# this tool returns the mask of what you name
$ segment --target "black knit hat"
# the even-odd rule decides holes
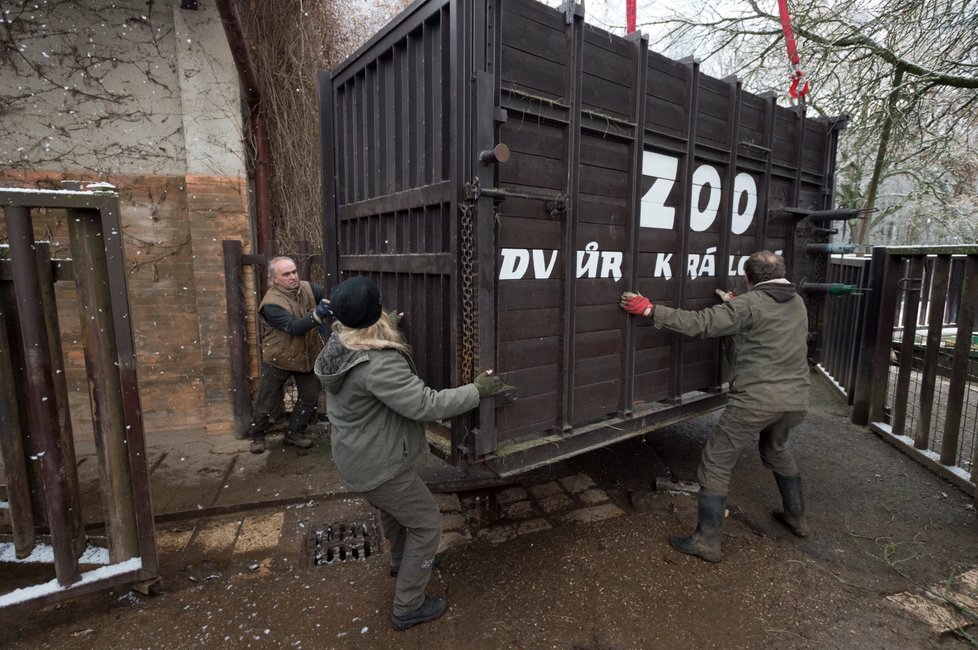
[[[369,279],[361,276],[355,276],[340,283],[333,289],[330,295],[330,305],[333,315],[345,326],[356,329],[363,329],[376,323],[380,318],[382,311],[380,291],[376,284]]]

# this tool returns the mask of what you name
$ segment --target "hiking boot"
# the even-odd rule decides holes
[[[399,567],[390,566],[389,573],[391,577],[396,577],[399,573]],[[431,569],[433,570],[438,568],[440,564],[440,558],[437,556],[435,556],[432,562]]]
[[[688,537],[675,536],[670,539],[671,546],[683,553],[696,556],[706,561],[714,563],[721,561],[722,530],[724,519],[726,496],[709,493],[701,490],[698,499],[698,522],[694,533]]]
[[[258,454],[264,453],[265,449],[265,440],[264,436],[252,438],[250,449],[251,453]]]
[[[298,447],[300,449],[309,449],[313,444],[312,440],[306,436],[304,432],[298,432],[288,431],[285,435],[283,441],[285,445],[290,445]]]
[[[415,610],[401,616],[392,615],[392,620],[395,630],[401,631],[406,630],[415,625],[433,621],[442,616],[447,608],[447,601],[443,598],[425,596],[422,605]]]
[[[783,524],[795,535],[799,537],[807,537],[808,533],[807,524],[805,517],[805,507],[802,486],[800,476],[792,477],[787,477],[775,474],[776,481],[783,501],[783,510],[772,511],[772,515]]]

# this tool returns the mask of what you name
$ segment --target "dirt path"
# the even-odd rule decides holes
[[[655,476],[692,481],[698,453],[715,415],[557,465],[526,490],[528,506],[490,524],[475,527],[475,509],[461,508],[460,543],[447,550],[428,591],[447,594],[451,608],[442,620],[401,633],[391,630],[388,610],[394,587],[383,555],[326,567],[312,567],[306,547],[308,532],[316,523],[363,514],[365,505],[350,498],[161,527],[161,534],[189,540],[195,529],[244,531],[243,517],[252,517],[252,527],[277,525],[277,542],[232,552],[218,540],[209,547],[193,543],[161,552],[165,591],[153,597],[102,595],[48,609],[14,620],[0,619],[0,648],[195,647],[418,648],[573,648],[599,650],[626,648],[953,648],[969,646],[953,633],[936,631],[889,597],[906,592],[911,596],[978,567],[978,533],[972,499],[931,474],[875,436],[847,425],[844,409],[819,389],[817,403],[795,441],[805,478],[813,536],[800,541],[783,531],[768,513],[779,501],[773,479],[761,466],[755,449],[747,453],[735,470],[722,564],[712,565],[676,553],[665,543],[669,535],[689,531],[695,518],[695,501],[687,495],[652,489]],[[568,500],[557,507],[553,490],[540,485],[561,485]],[[581,517],[580,512],[596,512],[588,500],[605,507],[601,516]],[[520,521],[542,521],[535,529],[520,532]],[[490,534],[507,525],[508,534]]]

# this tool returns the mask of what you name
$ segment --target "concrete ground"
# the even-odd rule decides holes
[[[669,536],[689,532],[695,522],[694,480],[698,455],[718,413],[559,463],[495,488],[437,494],[443,513],[442,563],[428,590],[446,595],[451,607],[442,620],[399,633],[390,629],[389,610],[393,587],[376,515],[365,501],[341,487],[323,437],[308,452],[286,447],[274,436],[266,455],[249,454],[247,442],[187,432],[160,445],[149,441],[151,479],[163,588],[156,596],[106,592],[15,617],[0,616],[0,647],[223,647],[626,648],[779,647],[828,648],[967,647],[974,643],[978,605],[978,534],[973,498],[934,475],[879,438],[848,423],[845,407],[816,379],[810,415],[792,436],[804,478],[812,536],[802,540],[789,535],[768,513],[779,503],[773,479],[761,466],[756,449],[747,450],[734,472],[725,527],[723,563],[713,565],[676,553],[666,543]],[[79,448],[79,469],[89,518],[97,518],[97,483],[91,451]],[[0,594],[38,579],[39,567],[2,565]],[[457,488],[457,471],[433,459],[424,472],[435,487]]]

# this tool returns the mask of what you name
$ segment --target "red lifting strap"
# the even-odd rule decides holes
[[[809,91],[808,81],[804,79],[804,73],[800,67],[800,57],[798,53],[794,34],[791,25],[788,4],[787,0],[778,0],[780,19],[785,39],[788,57],[794,71],[790,77],[792,81],[788,92],[792,98],[803,98]]]
[[[798,65],[801,60],[797,52],[796,42],[790,20],[789,10],[787,0],[778,0],[779,9],[782,28],[785,38],[787,51],[790,62],[794,65]]]

